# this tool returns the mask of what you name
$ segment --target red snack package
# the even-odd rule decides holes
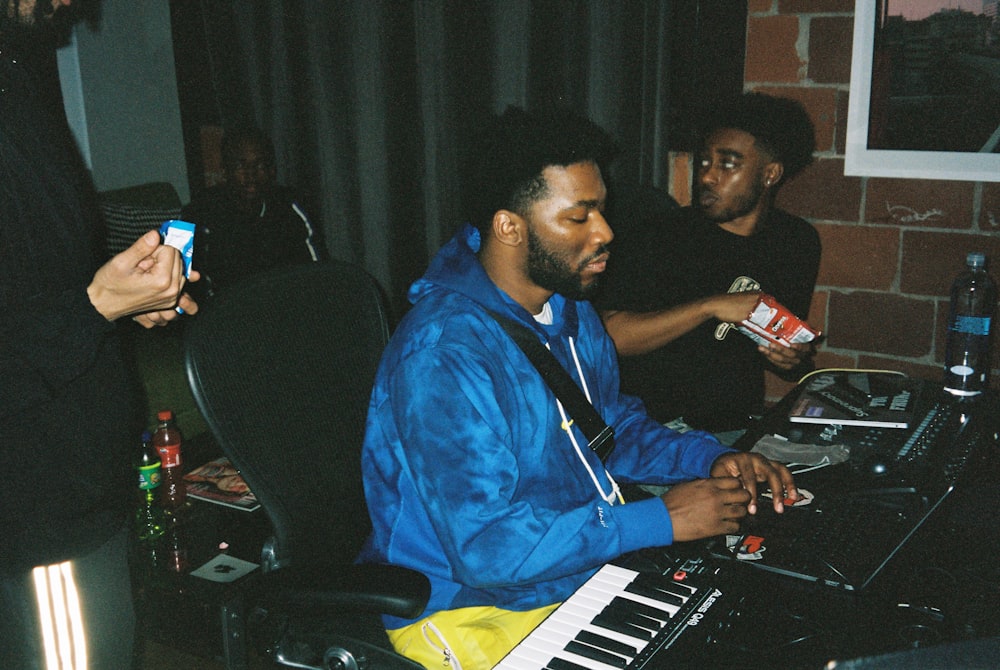
[[[735,325],[740,332],[761,344],[777,343],[786,346],[798,342],[810,342],[822,334],[797,317],[773,297],[762,293],[758,303],[745,320]]]

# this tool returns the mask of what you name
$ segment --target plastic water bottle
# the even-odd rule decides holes
[[[138,539],[143,542],[154,540],[163,535],[165,527],[164,522],[164,513],[156,498],[156,489],[161,485],[161,460],[151,441],[151,434],[146,430],[141,437],[141,446],[136,462],[136,467],[138,474],[138,487],[142,498],[136,511],[136,530]]]
[[[990,338],[997,307],[997,286],[986,271],[986,256],[982,253],[968,253],[966,262],[967,267],[955,280],[952,286],[945,358],[944,389],[950,393],[960,396],[973,396],[981,393],[988,388],[988,379],[990,368]]]
[[[160,497],[162,505],[167,512],[173,514],[182,508],[186,499],[186,485],[183,478],[182,460],[181,456],[182,436],[180,431],[175,424],[173,412],[168,410],[158,412],[158,426],[152,437],[152,441],[160,457],[162,464],[162,485]]]

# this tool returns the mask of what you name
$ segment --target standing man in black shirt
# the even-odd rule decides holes
[[[803,220],[774,207],[776,189],[811,163],[815,144],[813,125],[799,102],[748,92],[712,116],[703,135],[703,145],[696,158],[695,205],[677,211],[666,220],[611,220],[616,236],[604,286],[597,300],[605,324],[619,351],[623,391],[641,397],[654,418],[723,434],[744,429],[750,417],[764,410],[764,372],[767,368],[793,379],[802,373],[814,351],[814,344],[760,346],[731,327],[748,316],[761,292],[769,293],[803,319],[808,311],[820,260],[820,240],[814,228]]]
[[[121,668],[130,665],[135,626],[127,560],[127,513],[135,483],[129,457],[143,423],[134,394],[136,386],[127,374],[113,322],[128,315],[145,328],[165,324],[178,317],[177,306],[194,315],[198,305],[183,293],[183,263],[177,250],[161,245],[157,231],[151,231],[102,266],[103,246],[93,189],[72,139],[59,99],[37,74],[42,63],[52,67],[54,52],[37,46],[52,36],[51,20],[67,12],[71,0],[0,0],[0,417],[0,663],[9,668]]]

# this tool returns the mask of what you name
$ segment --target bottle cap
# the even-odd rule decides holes
[[[144,430],[141,435],[141,442],[144,443],[150,442],[152,438],[150,431],[146,430]]]
[[[985,254],[981,252],[970,252],[967,256],[967,265],[974,268],[981,267],[985,266]]]
[[[170,410],[160,410],[157,415],[159,421],[165,421],[173,419],[173,412]]]

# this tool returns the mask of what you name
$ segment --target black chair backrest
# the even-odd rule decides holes
[[[360,460],[366,414],[375,372],[389,335],[388,320],[379,286],[362,268],[346,263],[334,261],[281,268],[221,291],[185,324],[185,362],[189,384],[198,406],[217,441],[258,498],[274,527],[277,564],[322,562],[331,565],[351,563],[371,528],[363,493]]]

